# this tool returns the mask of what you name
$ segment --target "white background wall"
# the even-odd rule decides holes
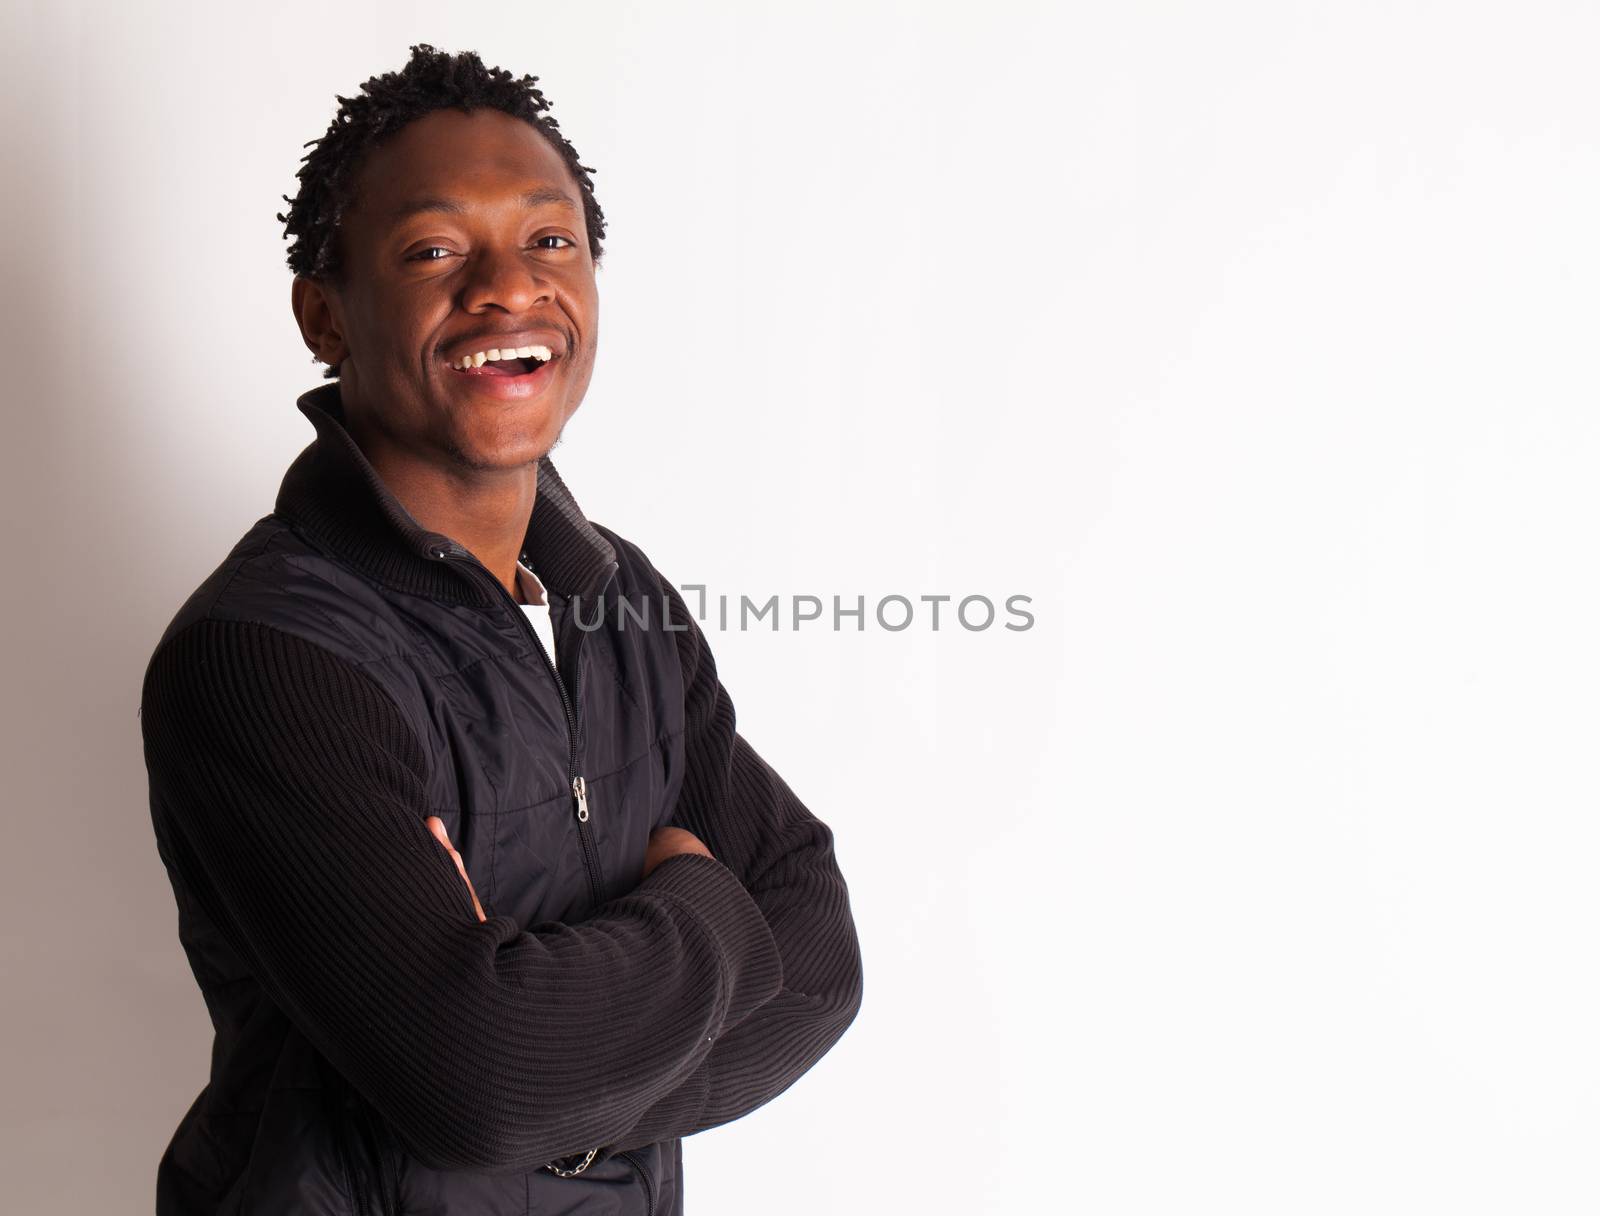
[[[745,1120],[685,1142],[689,1212],[1582,1213],[1600,1206],[1600,987],[1595,979],[1600,587],[1595,564],[1600,175],[1596,9],[1545,3],[891,4],[8,4],[3,34],[6,731],[4,1190],[18,1213],[149,1212],[159,1153],[206,1075],[210,1026],[177,941],[175,907],[152,841],[135,707],[147,655],[177,605],[271,502],[284,468],[312,436],[292,399],[319,382],[291,318],[279,199],[342,94],[426,41],[539,76],[610,217],[599,371],[556,459],[588,513],[637,540],[670,576],[724,594],[1033,596],[1034,629],[711,633],[744,733],[835,832],[865,950],[866,1006],[841,1044],[789,1092]]]

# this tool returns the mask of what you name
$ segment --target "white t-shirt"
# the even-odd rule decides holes
[[[516,574],[519,597],[522,602],[521,606],[541,640],[552,662],[556,659],[552,623],[543,587],[532,570],[518,561]]]

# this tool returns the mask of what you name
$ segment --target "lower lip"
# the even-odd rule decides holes
[[[464,383],[475,391],[504,400],[523,400],[537,395],[545,389],[553,377],[558,360],[552,359],[530,373],[515,375],[478,371],[464,371],[447,365],[448,374]]]

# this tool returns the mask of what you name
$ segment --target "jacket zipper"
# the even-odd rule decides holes
[[[364,1100],[345,1083],[341,1093],[348,1090],[354,1100],[353,1105],[344,1105],[337,1109],[335,1141],[355,1210],[363,1216],[371,1214],[374,1197],[379,1216],[397,1216],[398,1206],[391,1196],[397,1192],[397,1181],[391,1187],[389,1163],[381,1132],[373,1123]],[[376,1179],[366,1166],[366,1155],[369,1150],[377,1155]]]
[[[370,1211],[365,1188],[365,1171],[358,1169],[354,1152],[349,1142],[349,1111],[342,1111],[333,1116],[338,1120],[335,1141],[340,1160],[344,1168],[348,1191],[354,1210],[364,1216]]]
[[[465,558],[468,567],[478,571],[512,607],[514,615],[542,658],[554,681],[560,696],[568,730],[569,746],[567,774],[580,841],[580,849],[589,885],[592,907],[604,902],[598,854],[589,823],[590,813],[586,783],[578,770],[578,732],[575,688],[571,698],[557,667],[522,608],[501,582],[468,550],[452,540],[447,548],[438,548],[433,551],[444,558]],[[580,671],[582,639],[580,635],[578,658],[574,663],[574,671]],[[600,584],[602,590],[617,567],[613,562],[607,572],[607,579]]]
[[[398,1176],[393,1171],[384,1128],[370,1116],[368,1106],[363,1101],[360,1112],[362,1120],[368,1130],[377,1159],[377,1177],[376,1181],[379,1211],[384,1216],[395,1216],[398,1212]]]
[[[649,1171],[641,1159],[636,1156],[632,1151],[622,1151],[616,1155],[623,1158],[637,1173],[645,1195],[646,1211],[646,1216],[654,1216],[653,1182]]]
[[[578,770],[578,725],[575,688],[570,698],[552,656],[547,652],[522,607],[500,581],[468,550],[453,541],[447,541],[447,546],[432,550],[440,558],[464,557],[467,567],[482,572],[472,577],[486,579],[503,599],[511,604],[512,613],[543,659],[557,687],[567,724],[569,747],[567,777],[573,800],[582,856],[588,880],[592,907],[604,902],[597,849],[592,836],[586,783]],[[605,579],[597,584],[602,591],[618,568],[614,561],[607,567]],[[582,631],[573,668],[581,677]],[[647,1216],[653,1216],[653,1204],[646,1189]],[[575,1172],[580,1172],[591,1163],[595,1149]]]

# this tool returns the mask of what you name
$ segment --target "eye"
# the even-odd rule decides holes
[[[541,242],[553,240],[563,242],[565,246],[574,246],[575,243],[567,238],[558,234],[549,234],[535,239],[535,246]],[[562,246],[545,246],[548,248],[558,248]]]
[[[452,252],[445,247],[435,246],[431,246],[417,252],[409,256],[406,260],[418,260],[431,261],[440,259],[430,257],[429,255],[436,252],[442,255],[448,255]]]

